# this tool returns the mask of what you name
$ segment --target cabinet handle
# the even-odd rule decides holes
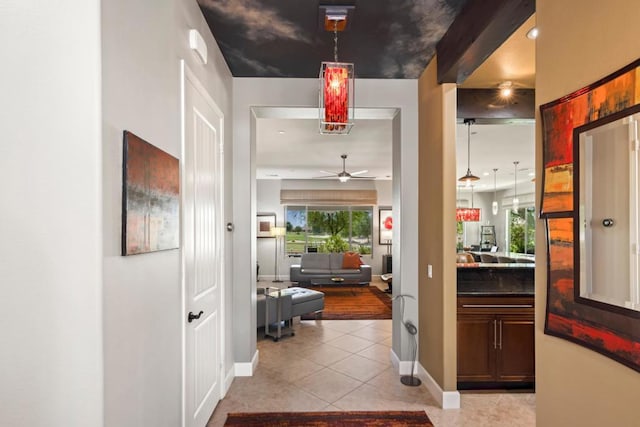
[[[533,308],[533,304],[463,304],[462,307],[465,308]]]
[[[497,347],[496,338],[497,340],[497,322],[494,318],[493,322],[494,330],[494,349],[498,348]]]
[[[502,350],[502,320],[500,320],[499,323],[499,349]]]

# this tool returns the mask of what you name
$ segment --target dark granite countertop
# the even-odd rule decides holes
[[[459,263],[456,264],[458,269],[535,269],[535,263]]]
[[[535,273],[535,266],[528,264],[470,263],[472,264],[458,264],[457,273],[457,290],[458,296],[533,296],[535,293],[535,285],[534,281]]]

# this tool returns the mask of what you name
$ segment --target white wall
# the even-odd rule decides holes
[[[371,255],[362,255],[362,261],[372,266],[372,274],[377,275],[381,274],[382,264],[382,255],[387,253],[387,245],[379,245],[379,222],[378,218],[379,212],[379,207],[392,207],[392,180],[378,180],[374,181],[362,180],[353,180],[343,184],[336,181],[320,180],[257,180],[256,195],[256,206],[257,212],[269,212],[276,213],[277,226],[286,226],[284,215],[285,208],[280,203],[280,189],[300,190],[313,189],[339,190],[350,189],[369,189],[377,191],[378,199],[378,204],[373,207],[373,246]],[[256,242],[256,258],[260,268],[260,280],[271,281],[274,277],[275,261],[275,238],[258,238]],[[300,259],[296,257],[289,258],[279,245],[279,275],[281,279],[288,280],[290,265],[299,263]]]
[[[233,178],[236,236],[234,271],[235,275],[233,308],[234,312],[234,353],[237,362],[250,362],[256,351],[255,310],[256,273],[254,268],[246,269],[248,255],[250,265],[255,266],[256,254],[255,220],[256,210],[255,157],[255,118],[251,110],[252,106],[288,106],[313,107],[317,105],[317,79],[239,78],[234,80],[233,101],[234,128],[233,132],[234,144]],[[394,245],[394,291],[417,295],[418,214],[417,203],[418,196],[417,183],[417,80],[388,80],[367,79],[356,81],[355,108],[397,108],[401,111],[396,119],[392,120],[393,136],[399,135],[398,144],[394,143],[393,155],[394,169],[393,181],[394,215],[394,241],[403,243]],[[409,358],[408,346],[394,339],[394,351],[402,357]],[[407,316],[417,320],[417,305],[409,304],[406,309]],[[394,317],[394,334],[399,335],[399,320]]]
[[[103,94],[104,290],[105,424],[111,426],[178,426],[181,422],[182,329],[185,323],[182,317],[182,294],[179,249],[126,257],[120,256],[121,205],[122,131],[127,129],[154,145],[179,158],[181,153],[180,92],[180,60],[185,59],[188,66],[208,90],[225,116],[225,152],[227,221],[231,221],[231,126],[232,78],[195,1],[109,0],[102,3],[103,75]],[[204,67],[188,48],[188,31],[191,27],[198,29],[207,43],[210,62]],[[233,366],[229,332],[227,335],[225,367],[227,373]],[[227,278],[227,329],[230,329],[231,276]],[[227,234],[227,253],[231,255],[231,233]],[[227,273],[231,272],[229,259]]]
[[[0,317],[0,425],[16,427],[65,426],[101,426],[103,409],[101,225],[100,26],[100,2],[96,0],[62,0],[54,2],[28,2],[15,0],[3,2],[0,11],[0,55],[2,62],[0,97],[0,177],[2,200],[0,212]]]

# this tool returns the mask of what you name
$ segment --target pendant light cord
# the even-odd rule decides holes
[[[334,20],[334,62],[338,63],[338,41],[337,20]]]
[[[493,169],[494,173],[494,202],[497,201],[496,196],[497,192],[496,185],[496,180],[497,168],[495,168]]]
[[[514,199],[517,198],[517,166],[519,163],[519,161],[515,161],[514,164]]]
[[[474,187],[475,186],[471,185],[471,207],[473,210],[474,206]]]
[[[468,130],[468,167],[467,174],[470,174],[470,133],[471,121],[469,121],[467,122]]]

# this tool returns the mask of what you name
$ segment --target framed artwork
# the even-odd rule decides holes
[[[275,226],[276,222],[276,213],[258,213],[257,215],[256,228],[256,234],[258,238],[270,238],[274,237],[271,233],[271,228]]]
[[[125,256],[179,248],[179,213],[180,203],[179,160],[145,141],[129,131],[124,131],[123,140],[123,180],[122,203],[122,255]]]
[[[580,266],[586,256],[580,249],[585,243],[585,227],[593,227],[592,222],[581,219],[580,183],[579,175],[581,167],[579,151],[580,135],[583,131],[640,110],[640,59],[591,85],[540,107],[542,119],[544,174],[540,216],[546,220],[548,266],[546,311],[544,332],[593,350],[640,372],[640,314],[608,304],[586,301],[580,294],[581,281],[588,272],[581,272]],[[615,150],[613,144],[609,150]]]
[[[574,129],[619,112],[638,103],[640,96],[640,59],[607,77],[589,86],[540,107],[542,121],[543,145],[543,187],[540,213],[541,217],[571,215],[573,211],[573,135]]]
[[[393,225],[392,212],[392,208],[379,208],[379,245],[392,245],[392,229]]]

